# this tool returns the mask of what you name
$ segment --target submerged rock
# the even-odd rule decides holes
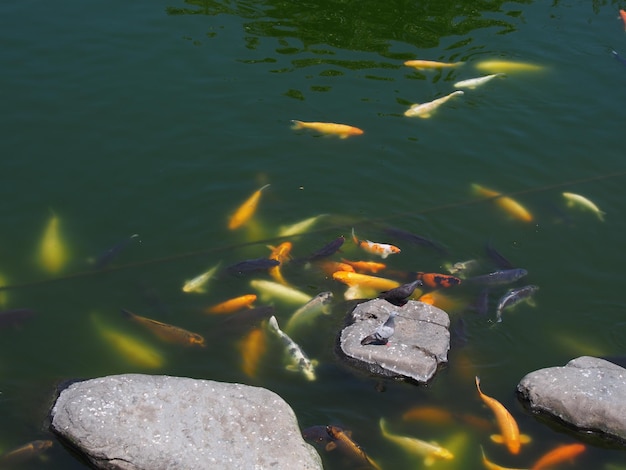
[[[531,410],[546,414],[580,430],[595,432],[620,441],[626,441],[626,369],[605,360],[587,356],[582,356],[571,361],[563,367],[546,368],[529,373],[519,383],[517,389],[522,399],[526,400]]]
[[[450,343],[450,335],[448,330],[450,323],[447,313],[431,305],[416,301],[410,301],[402,307],[397,307],[382,299],[375,299],[357,305],[350,315],[351,323],[342,330],[338,338],[337,351],[349,364],[377,376],[408,379],[423,383],[428,382],[435,374],[439,365],[446,362]],[[396,312],[394,332],[386,344],[361,344],[362,340],[371,335],[389,318],[391,310]]]
[[[315,449],[303,440],[293,411],[281,397],[266,389],[244,385],[176,377],[127,374],[94,379],[72,384],[61,392],[51,412],[51,429],[67,441],[88,459],[95,467],[105,469],[137,469],[166,470],[199,468],[242,469],[322,469],[321,460]]]

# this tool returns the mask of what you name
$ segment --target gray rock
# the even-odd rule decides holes
[[[433,377],[439,365],[446,362],[450,343],[449,327],[450,323],[447,313],[433,306],[417,301],[410,301],[402,307],[397,307],[380,298],[358,304],[351,314],[352,323],[342,330],[338,339],[338,353],[352,366],[363,369],[372,374],[387,377],[410,379],[424,384]],[[362,345],[361,340],[374,332],[389,316],[388,312],[394,310],[398,313],[395,319],[395,331],[386,345]]]
[[[276,394],[263,388],[176,377],[127,374],[94,379],[73,384],[61,392],[51,412],[51,426],[53,431],[68,441],[87,457],[99,469],[129,469],[162,470],[215,468],[224,469],[322,469],[321,460],[315,449],[304,441],[292,409]]]
[[[592,357],[584,356],[572,360],[563,367],[552,367],[532,372],[526,375],[518,385],[517,389],[522,399],[527,400],[531,410],[545,413],[581,430],[594,432],[622,440],[626,440],[626,369],[607,361]]]

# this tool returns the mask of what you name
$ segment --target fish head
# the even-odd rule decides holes
[[[193,345],[197,345],[203,347],[205,347],[205,338],[200,335],[195,333],[191,333],[193,334],[190,334],[188,339],[189,343]]]
[[[454,455],[448,450],[442,447],[439,447],[437,451],[434,454],[434,456],[440,459],[445,460],[450,460],[454,459]]]

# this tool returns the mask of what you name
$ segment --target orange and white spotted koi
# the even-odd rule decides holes
[[[379,256],[384,259],[388,257],[391,254],[396,254],[401,251],[399,247],[389,244],[379,243],[366,240],[360,240],[356,237],[355,232],[353,227],[352,230],[352,236],[354,243],[362,249],[368,252]]]

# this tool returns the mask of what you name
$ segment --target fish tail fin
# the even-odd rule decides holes
[[[266,184],[259,189],[258,191],[261,192],[271,185],[269,182],[268,184]]]
[[[273,315],[272,315],[269,320],[269,326],[278,333],[279,329],[280,331],[279,326],[276,317]]]
[[[291,129],[296,130],[303,129],[304,127],[303,122],[298,120],[291,120],[292,124]]]
[[[475,376],[475,381],[477,389],[480,395],[481,394],[482,394],[480,387],[480,378],[477,376]]]
[[[354,228],[352,228],[351,235],[352,233],[352,238],[356,245],[358,245],[360,244],[358,239],[355,234]]]

